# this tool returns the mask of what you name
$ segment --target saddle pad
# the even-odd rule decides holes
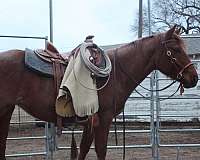
[[[25,66],[26,66],[30,69],[38,73],[47,77],[53,77],[53,64],[49,62],[47,62],[43,60],[38,56],[35,54],[33,50],[26,48],[25,51]]]

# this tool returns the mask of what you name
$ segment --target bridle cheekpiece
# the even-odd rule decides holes
[[[172,55],[172,53],[168,48],[166,44],[169,42],[174,41],[172,40],[166,40],[168,41],[164,41],[160,43],[165,46],[163,47],[165,48],[167,57],[169,58],[171,63],[174,64],[177,69],[178,70],[179,70],[176,76],[176,79],[180,81],[183,77],[183,73],[185,70],[186,69],[192,65],[194,64],[191,62],[187,63],[189,64],[184,65],[184,67],[180,64],[178,60]]]

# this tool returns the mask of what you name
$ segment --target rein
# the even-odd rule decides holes
[[[114,113],[115,117],[114,118],[114,123],[115,137],[115,142],[117,146],[118,144],[118,140],[117,131],[117,127],[116,112],[116,106],[117,108],[116,103],[116,83],[115,85],[116,79],[116,56],[114,53],[113,64],[113,99]]]
[[[116,104],[117,106],[116,101],[116,82],[115,84],[116,80],[116,54],[114,54],[113,61],[113,100],[114,112],[115,118],[114,116],[114,120],[115,140],[117,146],[118,144],[117,128],[116,113],[117,109],[116,106],[117,108]],[[125,160],[125,149],[126,151],[125,144],[125,117],[124,108],[123,110],[123,160]]]
[[[174,84],[175,82],[176,84],[176,80],[175,80],[168,85],[160,89],[156,90],[152,90],[147,88],[143,86],[139,83],[126,72],[128,71],[125,71],[121,65],[121,64],[118,60],[119,66],[120,68],[123,73],[132,81],[136,83],[136,85],[137,85],[146,90],[150,92],[153,92],[162,91],[168,88]],[[115,53],[117,59],[117,53],[118,53],[116,48]],[[137,93],[138,93],[136,89],[135,89]]]
[[[180,84],[174,93],[173,93],[165,98],[160,99],[160,101],[162,101],[170,98],[174,96],[179,90],[180,88],[181,90],[181,84]],[[151,100],[151,98],[145,96],[135,89],[136,93],[138,94],[142,97],[148,100]]]

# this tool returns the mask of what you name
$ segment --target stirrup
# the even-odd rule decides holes
[[[88,116],[81,117],[77,116],[75,118],[75,122],[79,124],[87,123],[88,121]]]

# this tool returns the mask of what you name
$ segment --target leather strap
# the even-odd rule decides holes
[[[116,147],[118,145],[118,141],[117,128],[116,112],[116,82],[115,84],[116,80],[116,57],[117,49],[116,49],[114,54],[113,61],[113,99],[114,113],[115,117],[114,115],[114,125],[115,135],[115,139]]]
[[[56,60],[53,61],[53,65],[54,79],[54,85],[56,93],[56,97],[58,94],[59,89],[62,79],[62,75],[64,75],[64,69],[62,65],[60,64],[59,60],[54,59]],[[62,133],[62,117],[58,115],[57,116],[57,134],[59,137]]]

